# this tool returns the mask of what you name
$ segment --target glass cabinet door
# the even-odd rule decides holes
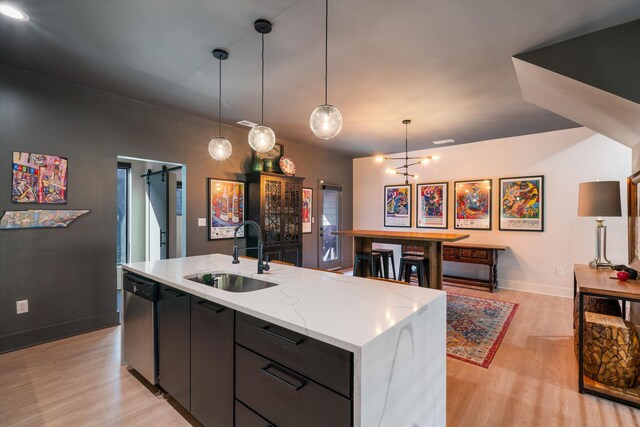
[[[301,235],[301,184],[298,182],[285,182],[285,187],[283,208],[284,244],[296,244],[300,243]]]
[[[283,181],[276,179],[270,179],[268,178],[264,180],[264,189],[263,193],[264,197],[264,217],[262,226],[263,232],[263,238],[265,246],[270,246],[279,245],[281,241],[282,231],[282,217]]]

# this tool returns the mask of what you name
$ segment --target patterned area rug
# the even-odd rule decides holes
[[[454,293],[447,291],[447,356],[479,366],[488,368],[499,347],[518,308],[518,304],[469,296]]]

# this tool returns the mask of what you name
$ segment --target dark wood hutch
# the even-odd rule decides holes
[[[247,218],[258,223],[262,230],[265,252],[266,260],[278,260],[292,263],[298,266],[302,266],[302,223],[301,218],[302,188],[304,178],[264,172],[247,174],[248,199],[247,208]],[[253,228],[247,226],[247,246],[257,246],[257,235]],[[247,251],[250,256],[257,256],[257,251]]]

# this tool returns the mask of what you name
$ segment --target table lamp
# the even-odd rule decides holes
[[[606,257],[606,228],[603,217],[621,217],[620,185],[618,181],[596,181],[594,182],[584,182],[579,184],[578,216],[583,217],[596,217],[596,257],[588,264],[593,268],[608,268],[614,266]]]

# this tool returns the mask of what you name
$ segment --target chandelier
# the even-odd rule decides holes
[[[412,121],[407,119],[402,122],[405,126],[405,157],[394,157],[376,156],[375,161],[380,163],[386,160],[404,160],[404,164],[394,168],[388,168],[386,172],[393,175],[403,175],[405,179],[405,185],[408,185],[409,177],[417,179],[419,175],[409,173],[409,167],[420,164],[427,164],[432,160],[439,160],[439,155],[432,156],[410,157],[408,155],[408,126]]]

